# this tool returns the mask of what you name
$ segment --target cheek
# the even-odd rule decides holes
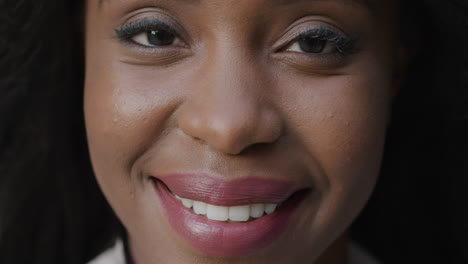
[[[320,200],[320,209],[311,230],[328,230],[332,233],[339,234],[357,215],[365,204],[372,191],[379,173],[385,138],[385,134],[389,112],[391,80],[388,75],[388,71],[381,69],[367,70],[365,75],[361,74],[308,79],[298,82],[283,97],[288,99],[284,104],[294,107],[285,107],[290,131],[298,141],[304,150],[306,159],[305,164],[310,164],[310,170],[316,174]]]
[[[304,119],[297,121],[305,124],[299,134],[304,135],[303,139],[312,155],[317,158],[325,171],[329,171],[329,180],[336,184],[347,181],[350,177],[345,175],[353,175],[352,171],[358,171],[360,175],[368,175],[367,171],[375,172],[378,165],[383,144],[389,105],[387,92],[388,88],[385,82],[380,83],[357,79],[343,77],[332,80],[323,85],[329,90],[313,97],[310,106],[305,109],[309,114],[310,122]]]
[[[92,74],[87,78],[85,92],[85,111],[90,147],[107,152],[101,154],[108,154],[129,169],[135,152],[142,151],[148,142],[149,138],[157,136],[162,124],[173,109],[174,101],[172,97],[170,100],[166,90],[159,89],[151,84],[151,80],[139,79],[128,72],[121,74],[114,70],[106,72]],[[153,109],[158,109],[158,113],[154,113]],[[166,86],[163,82],[160,86]]]
[[[179,85],[170,78],[166,78],[168,73],[148,67],[129,66],[122,62],[120,54],[122,49],[121,44],[116,41],[111,42],[105,37],[109,34],[102,26],[89,26],[86,38],[86,69],[84,106],[86,127],[90,152],[93,165],[98,181],[105,177],[117,177],[109,175],[131,175],[134,162],[138,157],[164,129],[163,125],[179,100],[178,93]],[[91,25],[98,25],[103,24],[95,10],[91,8],[88,12],[87,23]],[[101,188],[106,193],[107,184],[101,184]],[[131,177],[126,176],[125,180],[130,181]],[[110,15],[104,12],[103,16]]]
[[[138,158],[164,130],[164,125],[177,102],[177,87],[172,88],[175,84],[169,81],[165,84],[162,77],[156,86],[154,74],[141,69],[135,69],[124,65],[110,56],[106,56],[106,51],[102,51],[99,57],[92,53],[92,49],[88,49],[86,70],[84,106],[87,136],[91,159],[96,177],[105,196],[119,216],[124,219],[134,219],[142,210],[137,208],[143,204],[141,200],[142,180],[135,168],[135,162]]]

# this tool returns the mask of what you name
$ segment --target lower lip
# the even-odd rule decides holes
[[[186,208],[170,194],[165,185],[158,180],[154,180],[154,186],[162,204],[163,209],[168,218],[170,224],[175,231],[192,246],[208,255],[230,257],[244,256],[253,254],[267,247],[277,241],[286,230],[302,198],[288,200],[273,213],[252,221],[247,222],[231,223],[215,221],[194,213],[191,209]]]

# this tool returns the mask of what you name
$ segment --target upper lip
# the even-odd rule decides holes
[[[232,206],[262,203],[278,204],[283,202],[296,192],[302,190],[309,188],[309,187],[294,182],[261,178],[253,176],[243,178],[230,181],[225,181],[210,175],[198,174],[169,174],[155,176],[155,178],[165,184],[172,193],[184,198],[221,206]]]

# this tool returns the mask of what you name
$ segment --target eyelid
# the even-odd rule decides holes
[[[315,27],[300,27],[304,29],[300,30],[289,31],[285,36],[286,40],[283,40],[281,45],[277,48],[275,50],[280,52],[285,51],[294,44],[298,41],[305,36],[316,36],[321,39],[329,41],[331,43],[328,45],[334,45],[338,51],[339,55],[348,55],[356,52],[356,44],[357,40],[350,37],[346,34],[340,30],[336,29],[332,29],[331,26],[316,25]]]
[[[315,34],[319,36],[324,33],[332,33],[341,34],[327,27],[319,25],[316,26],[314,26],[304,27],[297,30],[293,30],[284,35],[282,42],[282,46],[286,45],[294,41],[296,41],[302,37],[308,35]]]
[[[126,44],[144,49],[165,49],[177,47],[187,47],[188,42],[183,38],[179,32],[186,33],[182,30],[177,30],[173,28],[178,28],[178,26],[174,27],[160,19],[156,18],[147,18],[143,18],[129,22],[114,30],[116,35],[119,40]],[[141,34],[156,29],[161,29],[166,31],[172,34],[179,40],[177,45],[163,46],[165,47],[151,46],[144,45],[137,43],[131,39]]]
[[[122,39],[128,39],[133,37],[138,34],[143,33],[147,31],[158,29],[162,29],[167,31],[176,36],[179,37],[179,35],[172,27],[165,23],[159,20],[151,19],[143,19],[131,22],[115,30],[117,36]]]
[[[333,22],[326,19],[315,17],[306,16],[296,21],[286,28],[286,29],[280,37],[278,42],[276,42],[280,44],[274,46],[283,46],[294,40],[299,36],[304,33],[312,30],[318,30],[316,29],[326,30],[339,33],[346,35],[342,29]]]
[[[189,37],[184,30],[184,29],[176,20],[160,18],[156,18],[154,14],[149,15],[134,17],[130,20],[128,20],[119,27],[114,29],[115,39],[124,48],[122,54],[120,61],[129,64],[143,66],[168,66],[181,61],[192,54],[189,44],[184,39],[179,32],[184,36]],[[134,38],[140,35],[145,35],[152,30],[164,30],[174,35],[178,42],[168,45],[158,46],[146,45],[136,42]],[[166,23],[167,19],[172,23]]]

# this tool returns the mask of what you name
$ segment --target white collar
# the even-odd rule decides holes
[[[126,264],[124,250],[124,248],[122,240],[118,239],[113,247],[110,248],[105,251],[95,258],[90,262],[87,263],[89,264]]]

